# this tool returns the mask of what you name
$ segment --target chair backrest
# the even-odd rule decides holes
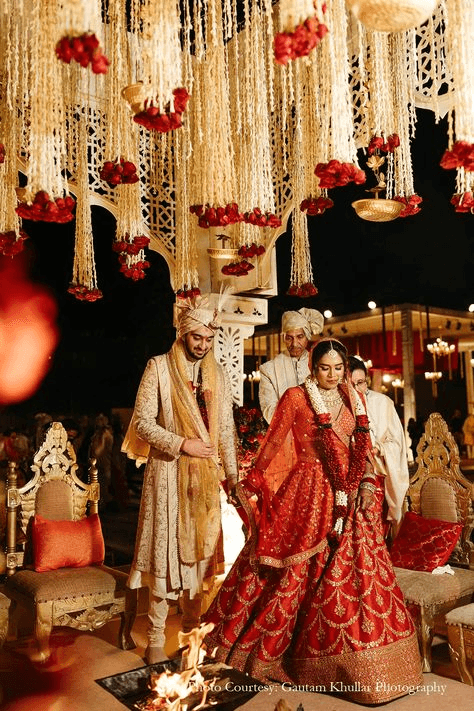
[[[16,473],[14,463],[10,463],[7,486],[7,568],[10,574],[17,567],[23,565],[23,552],[18,550],[19,532],[24,541],[26,554],[28,553],[30,523],[33,516],[37,513],[50,520],[80,520],[90,513],[97,513],[100,494],[96,466],[91,466],[88,483],[83,482],[78,478],[75,452],[67,437],[66,431],[60,422],[52,422],[46,432],[44,440],[34,457],[31,467],[34,476],[21,488],[16,487]]]
[[[424,431],[417,448],[417,469],[411,480],[407,494],[409,509],[425,517],[463,524],[463,532],[450,558],[451,562],[463,565],[474,563],[474,543],[470,540],[474,524],[474,514],[473,507],[474,487],[461,472],[459,450],[447,424],[439,413],[432,413],[427,420]]]

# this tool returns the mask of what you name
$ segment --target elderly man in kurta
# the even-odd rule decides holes
[[[149,359],[138,389],[133,416],[122,449],[139,464],[146,461],[134,556],[128,582],[129,588],[149,587],[148,642],[145,657],[148,665],[167,658],[164,650],[166,622],[169,602],[181,598],[182,630],[188,632],[200,623],[202,594],[213,582],[215,574],[223,572],[223,556],[220,499],[220,482],[226,480],[228,492],[232,493],[238,478],[236,435],[233,417],[231,387],[223,367],[217,362],[212,350],[214,337],[219,325],[219,309],[209,309],[207,297],[199,296],[192,300],[178,300],[176,307],[177,338],[169,352]]]
[[[302,384],[310,374],[309,357],[311,348],[323,330],[324,318],[320,312],[314,309],[302,308],[297,311],[287,311],[282,314],[281,331],[284,338],[286,350],[260,366],[259,403],[265,420],[270,423],[279,400],[285,391],[289,388]],[[292,466],[295,454],[292,440],[288,439],[272,463],[271,479],[275,492]]]

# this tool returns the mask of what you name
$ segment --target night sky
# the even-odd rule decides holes
[[[438,164],[447,145],[446,118],[436,126],[432,112],[420,111],[418,115],[417,134],[412,147],[416,191],[423,199],[422,210],[418,215],[385,223],[371,223],[356,217],[351,201],[366,197],[365,189],[376,183],[369,170],[366,186],[349,186],[329,191],[335,205],[323,215],[309,218],[309,224],[314,281],[319,295],[306,300],[285,296],[290,276],[291,228],[279,238],[277,245],[279,295],[269,300],[270,325],[279,325],[282,311],[306,306],[323,310],[329,307],[335,316],[366,310],[369,298],[375,300],[378,306],[410,303],[465,310],[474,299],[473,279],[474,267],[474,216],[455,213],[449,201],[455,190],[455,171],[445,171]],[[119,273],[117,258],[112,249],[115,225],[113,217],[102,208],[94,207],[92,212],[98,282],[104,298],[94,303],[80,302],[66,292],[72,276],[74,226],[24,222],[24,228],[31,238],[27,242],[31,278],[50,289],[57,301],[61,341],[53,357],[50,371],[36,395],[28,401],[10,407],[9,411],[29,414],[42,410],[58,413],[93,412],[110,407],[131,407],[141,374],[148,358],[169,348],[174,338],[172,323],[173,293],[165,260],[150,250],[148,256],[151,266],[144,281],[132,282]]]

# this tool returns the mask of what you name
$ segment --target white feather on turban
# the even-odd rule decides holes
[[[302,308],[297,311],[288,311],[283,313],[281,329],[283,334],[293,330],[302,329],[309,340],[315,340],[318,335],[322,332],[324,324],[324,317],[319,311],[312,309]]]

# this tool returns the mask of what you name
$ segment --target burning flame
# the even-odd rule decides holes
[[[55,301],[44,289],[28,281],[25,267],[20,254],[13,258],[0,258],[0,403],[5,404],[18,402],[33,395],[49,368],[49,359],[57,344],[58,332],[55,321],[57,311]]]
[[[202,663],[205,653],[202,647],[203,638],[214,628],[213,622],[193,629],[188,633],[179,632],[178,637],[180,648],[184,648],[181,659],[181,672],[172,673],[168,670],[158,674],[152,674],[150,678],[150,687],[156,696],[151,702],[150,709],[166,709],[166,711],[185,711],[187,705],[184,701],[189,695],[200,691],[202,695],[200,703],[192,708],[196,711],[207,706],[206,699],[216,679],[206,680],[198,669],[198,665]]]

